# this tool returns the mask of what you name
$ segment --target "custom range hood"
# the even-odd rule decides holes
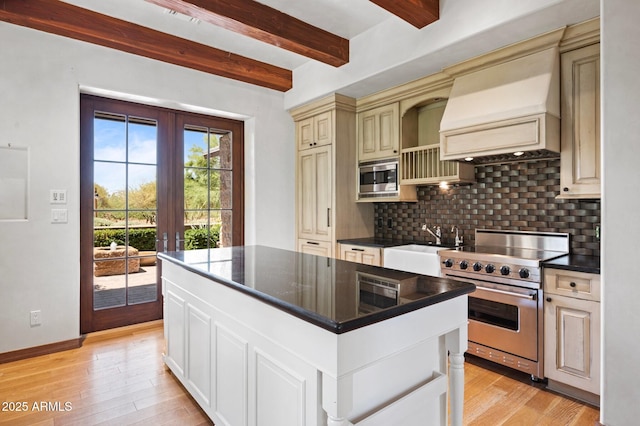
[[[473,71],[464,73],[465,67],[452,67],[455,74],[452,90],[441,122],[440,133],[441,160],[467,161],[478,164],[499,163],[526,159],[558,157],[560,149],[559,53],[557,45],[536,52],[484,67],[475,67]]]

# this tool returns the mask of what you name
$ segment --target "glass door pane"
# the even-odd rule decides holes
[[[211,128],[189,125],[184,128],[183,136],[184,146],[183,168],[184,182],[184,246],[186,250],[207,248],[224,247],[232,245],[232,210],[233,204],[232,133],[228,131],[218,131]]]
[[[94,116],[93,177],[94,185],[93,246],[93,292],[94,310],[99,310],[157,301],[156,247],[157,189],[157,121],[126,115],[96,112]]]

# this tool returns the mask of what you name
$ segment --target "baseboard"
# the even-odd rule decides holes
[[[549,379],[547,385],[547,389],[554,391],[581,401],[591,405],[598,408],[600,407],[600,396],[556,381]]]
[[[0,364],[7,363],[20,360],[67,350],[74,349],[81,347],[84,337],[81,337],[64,341],[18,350],[4,353],[0,353]]]
[[[161,328],[163,325],[163,319],[121,327],[87,334],[75,339],[34,347],[3,353],[0,353],[0,364],[6,363],[67,350],[79,348],[85,343],[90,343],[96,341],[101,341],[133,334],[142,333],[146,331]]]

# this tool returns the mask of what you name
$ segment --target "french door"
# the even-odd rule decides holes
[[[90,332],[162,318],[161,263],[156,258],[157,252],[213,248],[243,244],[243,122],[182,112],[82,94],[81,98],[80,197],[81,206],[80,313],[81,333]]]

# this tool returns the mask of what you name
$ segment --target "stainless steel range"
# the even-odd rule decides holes
[[[535,381],[544,377],[543,352],[543,322],[544,304],[541,266],[542,262],[568,254],[570,249],[569,233],[557,233],[493,230],[480,229],[475,232],[475,246],[439,251],[442,275],[470,282],[477,286],[476,291],[469,295],[469,323],[468,334],[469,344],[468,353],[505,365],[530,374]]]

